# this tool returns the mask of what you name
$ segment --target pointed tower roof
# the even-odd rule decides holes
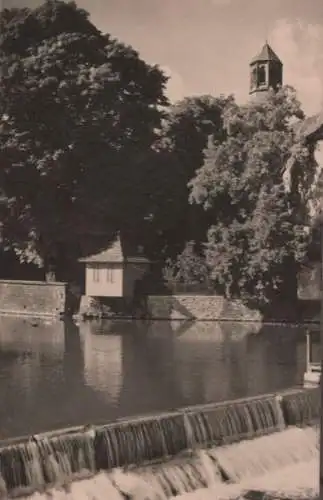
[[[261,51],[257,56],[253,58],[250,64],[252,65],[253,64],[259,62],[263,62],[274,61],[279,63],[282,64],[281,60],[279,58],[267,42],[266,42]]]

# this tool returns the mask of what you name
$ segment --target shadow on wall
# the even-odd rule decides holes
[[[216,320],[251,321],[262,321],[262,316],[259,311],[250,309],[244,305],[241,301],[235,300],[229,301],[223,297],[212,295],[179,295],[173,296],[169,295],[159,296],[156,295],[147,297],[147,316],[152,319],[183,320],[197,320],[212,321]]]
[[[311,300],[301,300],[299,299],[295,302],[279,301],[264,310],[260,311],[254,306],[247,305],[239,300],[228,300],[223,297],[214,295],[151,295],[147,297],[146,313],[146,317],[150,319],[177,320],[221,321],[256,322],[299,323],[318,322],[320,315],[320,306],[319,301]]]
[[[299,312],[304,322],[312,322],[319,323],[320,321],[321,307],[320,300],[316,300],[312,299],[314,300],[299,300]]]
[[[166,296],[164,297],[159,297],[153,305],[153,308],[150,308],[150,304],[148,304],[148,309],[147,313],[153,317],[159,319],[159,318],[166,319],[179,319],[194,320],[198,318],[192,313],[189,307],[191,301],[187,304],[179,298],[175,296]]]

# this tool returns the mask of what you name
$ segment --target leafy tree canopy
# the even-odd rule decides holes
[[[186,243],[185,247],[182,253],[178,255],[175,260],[168,259],[163,270],[164,279],[170,285],[182,284],[189,289],[190,286],[201,285],[206,289],[209,283],[209,270],[204,257],[203,253],[199,253],[198,249],[196,249],[196,244],[192,241]]]
[[[304,142],[295,135],[293,125],[294,119],[303,119],[303,114],[293,89],[285,86],[277,93],[271,93],[264,102],[239,106],[233,102],[225,109],[224,116],[225,140],[221,142],[216,138],[210,139],[206,149],[204,163],[191,183],[190,202],[200,204],[206,211],[212,210],[214,217],[213,223],[209,229],[206,250],[206,260],[216,289],[228,297],[241,297],[247,300],[254,300],[263,305],[271,301],[281,292],[295,295],[296,291],[295,279],[297,266],[303,259],[307,244],[307,236],[304,227],[306,216],[300,194],[300,187],[308,175],[308,150]],[[298,166],[292,188],[287,190],[284,184],[284,171],[292,153]]]
[[[59,241],[74,245],[89,231],[111,231],[134,223],[146,213],[147,191],[145,183],[147,163],[160,123],[161,107],[167,105],[164,90],[167,79],[157,67],[146,64],[133,49],[102,33],[90,22],[88,13],[77,7],[74,2],[65,3],[59,0],[47,0],[38,9],[4,9],[0,14],[0,119],[1,123],[0,144],[0,186],[9,202],[4,221],[4,233],[7,246],[15,249],[22,259],[43,264],[45,256],[51,254]]]
[[[181,252],[188,241],[193,240],[197,243],[206,239],[206,229],[208,225],[208,214],[203,213],[202,208],[197,206],[192,207],[188,201],[189,193],[188,182],[194,177],[197,170],[203,163],[203,152],[211,134],[221,142],[224,137],[222,114],[224,109],[231,103],[233,98],[221,96],[218,98],[207,96],[188,97],[170,106],[162,122],[162,128],[155,145],[157,156],[155,161],[158,166],[154,171],[153,186],[151,200],[151,228],[156,227],[155,231],[151,229],[148,233],[156,235],[155,240],[156,248],[163,250],[165,257],[175,258]]]

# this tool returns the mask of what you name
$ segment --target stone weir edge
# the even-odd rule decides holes
[[[33,439],[39,441],[57,437],[62,437],[79,433],[84,433],[84,434],[109,427],[113,428],[118,425],[122,426],[156,419],[165,419],[177,416],[210,410],[231,405],[238,404],[249,403],[253,401],[258,401],[277,398],[281,402],[287,396],[299,395],[319,391],[320,387],[308,388],[293,387],[284,389],[280,391],[262,394],[212,403],[197,404],[185,407],[177,408],[159,412],[151,412],[143,414],[125,417],[120,417],[112,421],[108,421],[105,423],[90,424],[74,426],[45,431],[39,433],[14,437],[2,439],[0,439],[0,450],[28,442]],[[289,425],[285,421],[286,427]]]

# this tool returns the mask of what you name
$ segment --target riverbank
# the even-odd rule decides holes
[[[1,300],[0,315],[46,318],[72,316],[77,320],[98,318],[103,319],[128,319],[198,321],[220,321],[262,323],[273,324],[306,324],[316,323],[319,319],[319,300],[299,300],[292,304],[282,300],[265,312],[249,306],[239,299],[230,299],[217,295],[172,294],[143,296],[140,303],[132,297],[94,297],[81,295],[81,290],[65,283],[12,280],[0,280],[0,294]]]
[[[281,325],[310,325],[319,323],[320,318],[319,307],[319,302],[299,299],[297,303],[291,304],[283,301],[265,312],[248,306],[238,299],[229,299],[216,295],[175,295],[170,294],[166,295],[147,295],[136,307],[130,302],[126,302],[120,297],[116,302],[105,298],[81,296],[79,310],[73,316],[76,321],[91,319],[138,319],[152,321],[174,321],[203,322],[207,321],[220,322],[251,323]]]

